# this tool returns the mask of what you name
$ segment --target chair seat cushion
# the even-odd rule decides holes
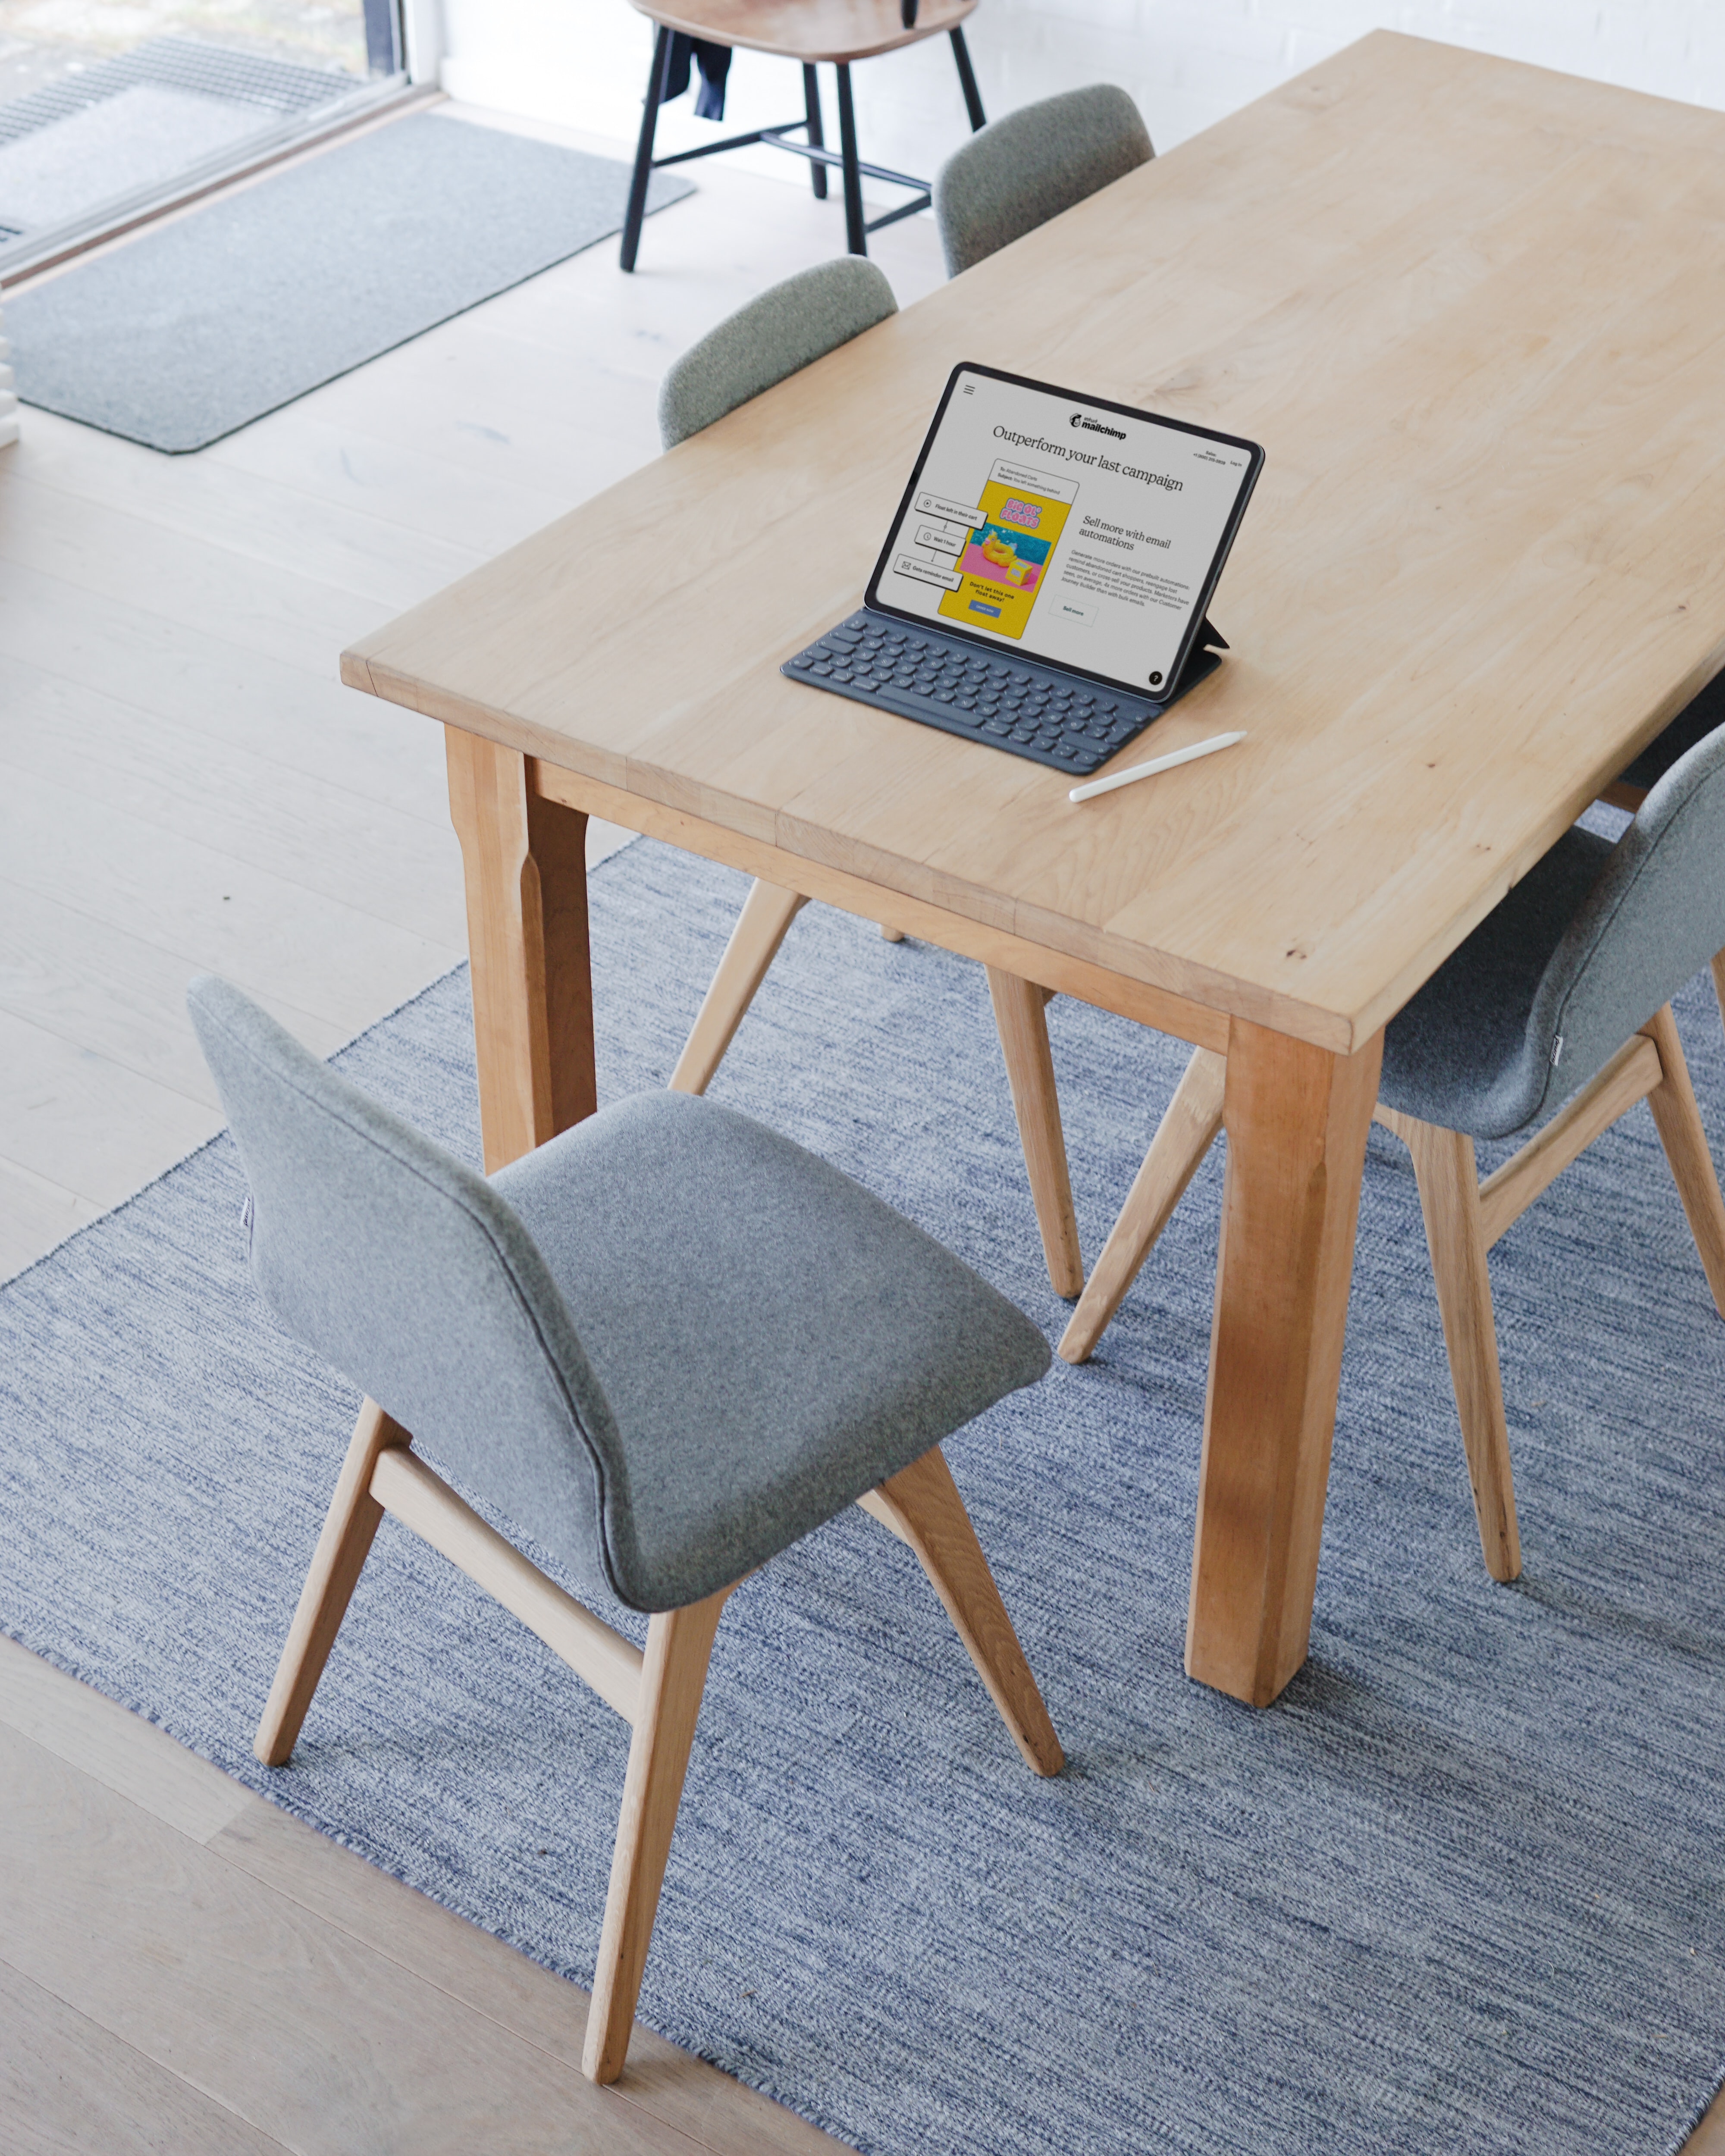
[[[665,1609],[701,1599],[766,1561],[1050,1364],[1040,1329],[960,1260],[837,1169],[752,1120],[702,1099],[665,1091],[615,1103],[491,1178],[531,1235],[563,1297],[620,1430],[629,1486],[619,1508],[630,1530],[612,1548],[614,1576],[637,1608]]]
[[[1386,1028],[1379,1099],[1398,1111],[1481,1138],[1509,1137],[1540,1116],[1552,1092],[1567,1094],[1568,1073],[1552,1069],[1545,1042],[1529,1037],[1529,1019],[1545,968],[1612,853],[1612,841],[1577,826],[1571,828],[1457,949]]]

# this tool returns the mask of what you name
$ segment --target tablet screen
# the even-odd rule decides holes
[[[954,369],[866,596],[870,605],[1077,670],[1143,696],[1171,687],[1189,654],[1264,456],[1253,443],[964,363]]]

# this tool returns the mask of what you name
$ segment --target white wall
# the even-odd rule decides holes
[[[1167,148],[1374,28],[1392,28],[1690,101],[1725,108],[1725,0],[983,0],[966,32],[990,117],[1056,90],[1105,80],[1124,85],[1140,104],[1158,149]],[[623,0],[443,0],[445,42],[441,80],[451,95],[634,142],[651,47],[652,27]],[[862,156],[899,169],[928,175],[967,131],[948,44],[942,38],[858,65],[854,71]],[[741,52],[733,63],[725,131],[793,118],[800,110],[800,75],[793,64]],[[719,128],[692,120],[689,98],[669,110],[660,136],[662,151],[717,137]],[[797,172],[791,159],[761,149],[737,154],[778,177]],[[830,69],[822,70],[829,141],[837,141]]]

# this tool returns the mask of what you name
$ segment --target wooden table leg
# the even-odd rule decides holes
[[[1346,1059],[1236,1019],[1230,1028],[1224,1111],[1228,1152],[1186,1649],[1187,1673],[1256,1707],[1273,1702],[1307,1656],[1365,1147],[1381,1064],[1382,1037]]]
[[[484,1158],[489,1173],[593,1112],[597,1105],[588,930],[584,814],[540,798],[531,791],[530,759],[489,740],[445,726],[452,819],[463,850]]]

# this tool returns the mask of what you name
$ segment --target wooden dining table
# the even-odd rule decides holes
[[[595,1108],[583,830],[600,816],[1226,1055],[1226,1168],[1185,1653],[1190,1675],[1254,1705],[1275,1699],[1307,1653],[1363,1168],[1385,1023],[1725,658],[1725,116],[1430,43],[1378,32],[1133,173],[747,404],[343,654],[343,679],[442,722],[465,871],[485,1158],[495,1168]],[[1267,465],[1211,610],[1231,648],[1224,663],[1118,761],[1243,727],[1239,747],[1077,806],[1059,773],[782,678],[779,663],[856,605],[949,369],[968,359],[1251,438]],[[610,991],[652,998],[661,984],[640,977]]]

